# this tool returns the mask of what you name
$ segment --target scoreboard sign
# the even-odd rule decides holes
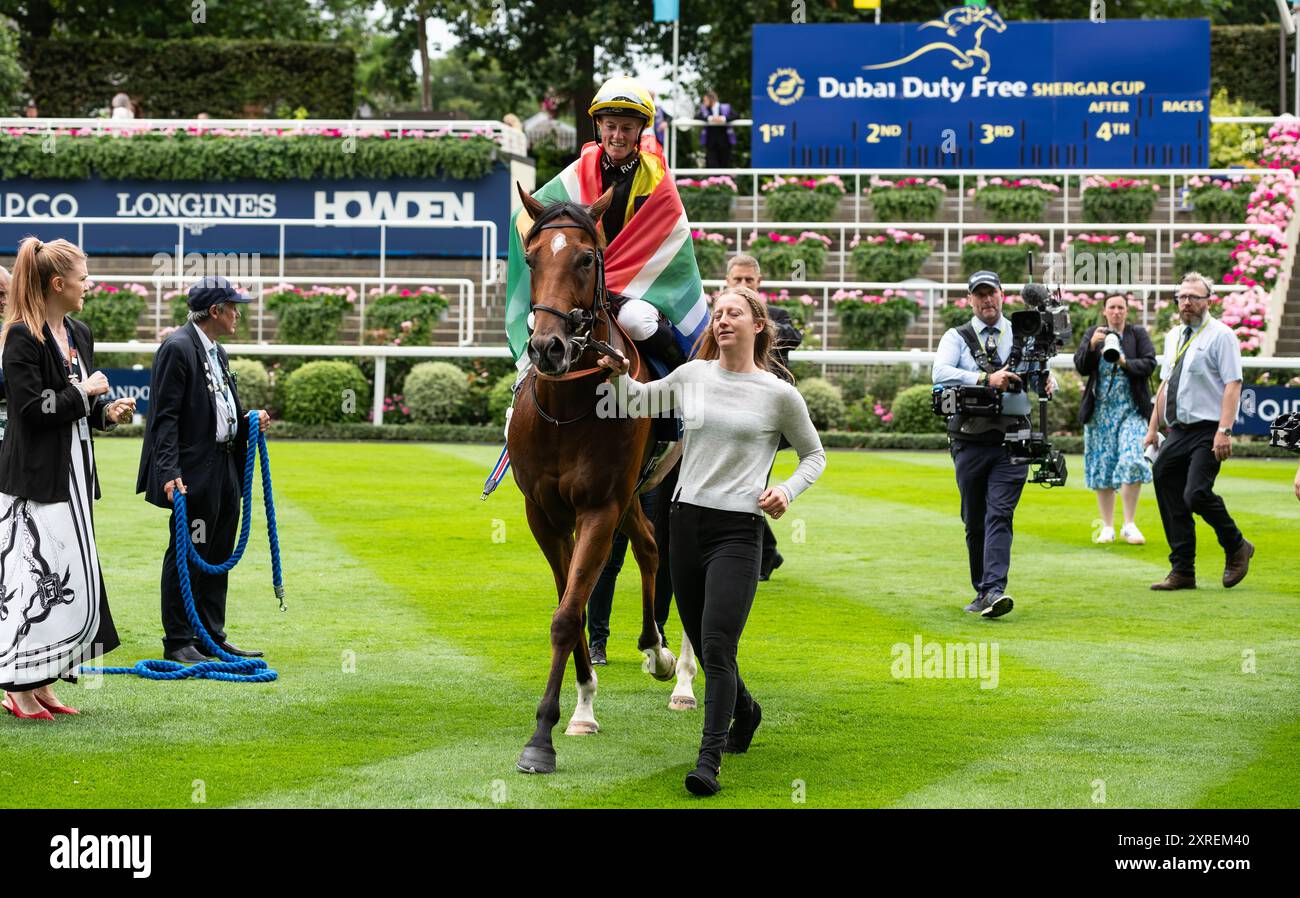
[[[940,19],[918,24],[755,25],[753,35],[753,164],[757,167],[832,168],[906,168],[1205,167],[1208,163],[1210,77],[1208,20],[1128,20],[1007,23],[991,8],[966,7],[950,10]]]

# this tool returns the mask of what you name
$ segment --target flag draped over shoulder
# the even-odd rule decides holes
[[[687,353],[708,324],[707,302],[694,254],[689,225],[674,180],[652,135],[640,145],[641,160],[636,179],[649,178],[653,188],[647,199],[605,251],[606,284],[610,292],[647,301],[665,315],[675,328],[678,342]],[[528,336],[527,321],[531,303],[530,276],[523,259],[523,237],[532,225],[532,217],[522,208],[512,215],[508,258],[506,327],[510,348],[517,362],[524,356]],[[545,205],[568,201],[589,205],[601,196],[600,146],[589,142],[577,159],[533,195]]]

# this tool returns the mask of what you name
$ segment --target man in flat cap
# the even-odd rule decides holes
[[[249,428],[224,351],[217,338],[234,334],[242,305],[252,300],[223,277],[207,276],[188,290],[189,321],[166,339],[155,356],[150,379],[150,402],[137,485],[150,503],[171,510],[174,492],[185,494],[191,534],[199,555],[210,563],[221,563],[231,555],[237,535],[243,472]],[[183,663],[206,661],[186,615],[176,564],[177,548],[173,516],[161,577],[161,602],[165,658]],[[196,612],[212,639],[224,650],[237,656],[258,657],[263,652],[241,650],[228,642],[225,627],[227,574],[209,575],[191,567],[190,576]],[[258,412],[262,430],[270,424],[266,411]]]

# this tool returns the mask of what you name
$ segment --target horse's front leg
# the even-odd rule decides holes
[[[595,680],[587,654],[582,630],[585,607],[596,581],[608,558],[618,514],[618,506],[611,505],[603,508],[579,510],[576,526],[576,538],[565,589],[551,623],[552,658],[545,691],[537,710],[537,727],[516,764],[521,771],[533,773],[549,773],[555,771],[555,754],[552,738],[552,731],[560,716],[559,697],[564,673],[570,653],[575,653],[580,696],[586,688],[594,701]]]

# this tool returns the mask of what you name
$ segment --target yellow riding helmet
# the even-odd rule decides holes
[[[594,119],[599,114],[640,116],[648,124],[654,120],[655,106],[650,92],[636,80],[628,77],[615,77],[607,81],[597,92],[589,109],[589,115]]]

